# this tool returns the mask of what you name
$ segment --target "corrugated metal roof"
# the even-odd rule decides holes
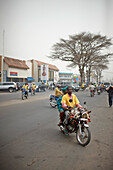
[[[10,67],[20,68],[24,69],[28,69],[30,68],[26,65],[24,60],[21,60],[8,57],[4,57],[4,60],[6,64]]]
[[[38,66],[44,65],[48,65],[49,69],[56,70],[54,71],[59,71],[59,69],[54,65],[43,62],[36,60],[35,60],[38,64]]]

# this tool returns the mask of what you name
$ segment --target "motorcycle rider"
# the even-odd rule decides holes
[[[28,87],[29,89],[28,83],[25,83],[22,87],[22,89],[25,89],[25,95],[29,96],[28,95]]]
[[[32,95],[32,90],[36,91],[34,90],[36,90],[36,86],[34,82],[33,83],[31,86],[31,93]],[[35,95],[35,92],[34,93]]]
[[[102,85],[98,84],[97,89],[97,94],[100,90],[101,92],[101,86]]]
[[[63,124],[64,116],[64,109],[62,108],[61,99],[62,101],[62,96],[60,96],[57,101],[57,107],[60,114],[59,113],[60,121],[58,124],[58,126],[62,125]],[[62,89],[62,90],[64,94],[64,96],[67,92],[67,85],[66,87]]]
[[[65,111],[66,119],[66,123],[65,130],[64,131],[67,136],[68,134],[67,128],[68,120],[68,116],[69,110],[68,109],[70,106],[70,110],[71,109],[75,107],[79,107],[77,108],[82,109],[84,108],[79,104],[79,101],[77,97],[75,96],[77,95],[72,94],[72,88],[73,87],[69,86],[67,88],[67,94],[65,94],[62,98],[62,102],[61,100],[62,106],[62,107]]]
[[[93,83],[92,82],[89,86],[90,92],[93,91],[93,94],[95,94],[95,87]]]
[[[58,86],[55,88],[55,97],[61,97],[59,96],[63,95],[62,91],[60,91],[60,85],[56,85]]]

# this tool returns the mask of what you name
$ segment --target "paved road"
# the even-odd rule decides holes
[[[58,118],[58,114],[57,109],[50,108],[48,99],[51,92],[54,93],[53,91],[48,91],[44,93],[39,93],[35,96],[29,96],[28,100],[23,101],[19,98],[15,100],[13,99],[0,102],[0,170],[65,170],[96,170],[112,170],[113,164],[113,107],[111,108],[108,107],[107,98],[106,92],[99,96],[95,94],[94,98],[89,97],[89,92],[80,92],[76,93],[82,105],[86,100],[88,108],[92,110],[91,117],[92,121],[90,124],[90,128],[92,135],[92,139],[90,143],[87,147],[81,147],[77,142],[74,134],[67,136],[63,135],[59,130],[57,126]]]

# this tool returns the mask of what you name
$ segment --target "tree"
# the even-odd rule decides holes
[[[99,61],[103,60],[103,58],[107,59],[111,54],[112,53],[106,53],[104,50],[109,48],[112,44],[111,39],[106,37],[107,36],[102,36],[99,34],[94,34],[83,32],[82,33],[75,35],[73,35],[69,36],[69,40],[62,39],[61,38],[59,43],[55,43],[52,47],[51,55],[47,57],[54,59],[59,59],[59,60],[71,62],[71,64],[67,66],[70,67],[74,67],[78,66],[79,68],[80,75],[81,79],[81,83],[82,85],[83,79],[84,71],[85,67],[89,67],[91,69],[92,64],[94,63],[98,63],[98,59]]]
[[[100,65],[93,66],[92,70],[95,70],[95,73],[97,78],[97,82],[98,84],[101,80],[102,75],[102,71],[105,69],[108,69],[108,66],[103,64],[98,64]]]

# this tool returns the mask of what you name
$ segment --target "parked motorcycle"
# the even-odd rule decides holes
[[[28,94],[26,93],[25,89],[21,89],[22,91],[22,100],[27,99],[28,98]]]
[[[51,107],[55,108],[57,105],[57,99],[59,98],[54,96],[56,95],[50,95],[50,100],[49,98]]]
[[[76,108],[72,108],[71,110],[67,109],[69,110],[68,115],[68,125],[67,122],[66,117],[65,117],[62,125],[60,125],[60,129],[62,133],[63,132],[64,134],[65,124],[67,127],[68,133],[76,133],[76,138],[79,144],[83,146],[84,146],[88,145],[91,139],[91,134],[89,129],[89,125],[86,123],[91,122],[89,113],[92,111],[88,111],[86,107],[85,106],[83,110]]]

